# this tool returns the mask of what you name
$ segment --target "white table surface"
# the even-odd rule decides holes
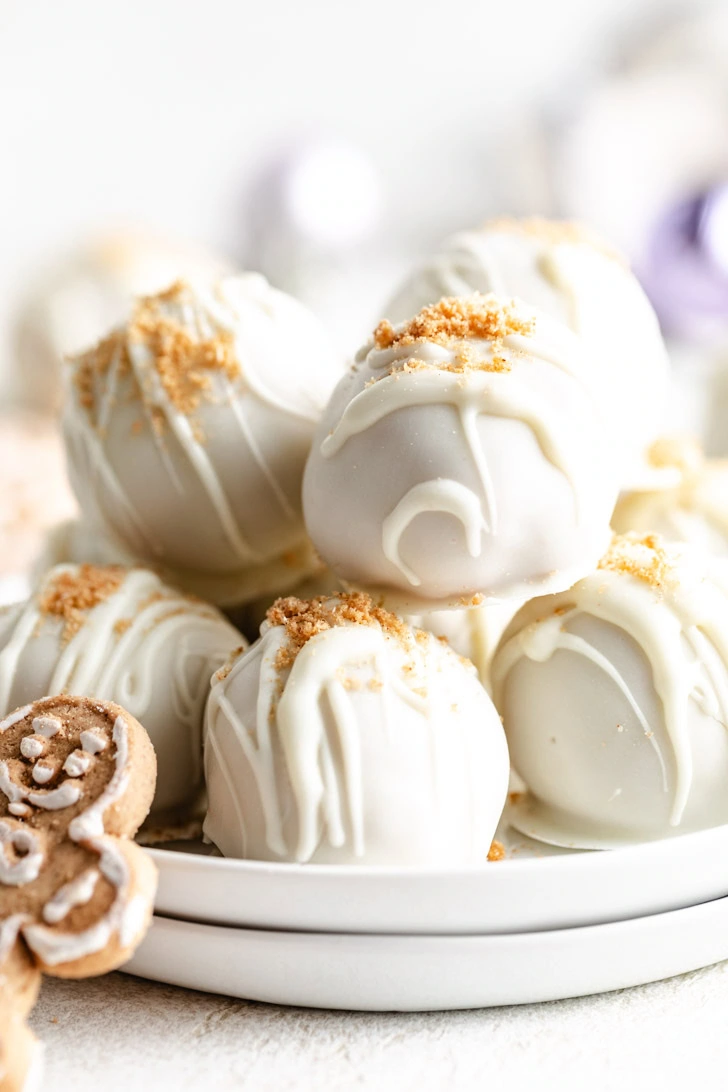
[[[278,1007],[238,1001],[150,983],[120,973],[80,983],[47,979],[30,1023],[47,1045],[47,1092],[144,1092],[148,1089],[277,1092],[343,1092],[350,1089],[383,1092],[459,1092],[472,1089],[481,1092],[642,1092],[725,1088],[728,1083],[728,962],[665,982],[584,999],[521,1007],[439,1014],[354,1014]]]

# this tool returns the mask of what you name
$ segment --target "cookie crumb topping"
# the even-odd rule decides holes
[[[124,580],[127,572],[122,566],[96,566],[83,563],[77,570],[65,570],[55,574],[45,586],[40,596],[38,605],[40,613],[64,619],[63,641],[67,642],[80,630],[86,620],[89,611],[116,593]]]
[[[602,558],[596,567],[600,570],[607,570],[632,576],[661,592],[673,579],[674,567],[664,546],[661,535],[630,532],[624,535],[615,535],[606,554]]]
[[[387,320],[383,320],[374,331],[374,341],[377,348],[384,349],[426,342],[447,346],[453,342],[479,339],[491,342],[495,352],[510,335],[532,336],[535,328],[535,320],[520,314],[514,301],[502,301],[492,294],[484,295],[476,293],[466,297],[444,297],[436,303],[425,307],[410,320],[396,328]],[[462,363],[481,368],[486,366],[480,358],[476,358],[464,351]]]

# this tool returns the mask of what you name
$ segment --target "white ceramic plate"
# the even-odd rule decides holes
[[[728,895],[728,826],[664,841],[601,853],[554,850],[515,834],[508,843],[508,860],[465,871],[438,871],[279,864],[236,860],[168,850],[151,850],[161,872],[156,912],[176,918],[231,926],[344,933],[445,934],[515,933],[618,921],[682,908]]]
[[[538,1002],[613,990],[665,978],[728,958],[728,897],[713,902],[663,914],[604,925],[520,934],[485,936],[392,936],[260,931],[212,926],[155,917],[150,932],[126,970],[139,976],[176,985],[270,1003],[345,1010],[406,1011],[459,1009]]]

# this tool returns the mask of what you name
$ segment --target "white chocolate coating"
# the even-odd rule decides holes
[[[342,623],[312,637],[299,651],[292,666],[282,666],[278,656],[289,647],[285,628],[264,624],[257,643],[213,681],[206,717],[205,760],[209,805],[204,831],[226,856],[338,864],[379,864],[408,866],[484,864],[504,804],[508,781],[508,757],[500,721],[473,668],[429,634],[415,641],[414,631],[405,645],[377,625]]]
[[[709,563],[687,547],[629,536],[615,540],[615,548],[632,564],[649,569],[655,558],[666,567],[656,583],[618,567],[600,568],[564,593],[528,603],[509,626],[492,664],[494,699],[503,718],[514,768],[527,784],[531,798],[515,823],[528,834],[563,845],[597,847],[661,838],[728,822],[728,576],[724,563]]]
[[[564,324],[582,338],[603,373],[603,397],[611,402],[612,422],[620,437],[619,450],[624,453],[624,471],[630,479],[641,476],[640,455],[659,432],[667,390],[668,362],[656,315],[643,290],[624,262],[588,233],[573,225],[537,220],[496,220],[478,229],[459,233],[445,241],[438,252],[414,272],[382,312],[395,324],[443,296],[464,296],[476,291],[518,297]]]
[[[201,785],[201,728],[210,677],[233,649],[242,643],[242,637],[216,609],[165,586],[156,575],[145,570],[128,570],[116,592],[89,610],[76,634],[65,640],[63,619],[41,612],[40,606],[45,590],[59,573],[78,572],[75,566],[60,566],[49,573],[27,604],[0,611],[0,709],[11,709],[44,693],[72,693],[118,702],[145,725],[157,753],[158,775],[154,807],[156,811],[190,805]],[[95,753],[84,741],[84,752]],[[42,736],[43,726],[35,732]]]
[[[194,346],[206,343],[217,353],[228,343],[238,373],[212,368],[202,373],[203,391],[194,409],[174,397],[149,336],[131,325],[117,335],[109,368],[92,378],[91,410],[78,381],[84,369],[83,357],[75,362],[64,422],[71,480],[86,521],[101,528],[133,556],[159,567],[178,584],[224,603],[233,603],[270,586],[267,568],[291,569],[291,586],[305,574],[306,548],[300,500],[301,477],[316,423],[342,370],[318,320],[295,300],[271,288],[259,274],[246,274],[211,285],[189,285],[154,298],[155,311]],[[288,553],[299,551],[300,559],[287,562]]]
[[[676,480],[665,488],[647,489],[624,494],[619,500],[612,518],[612,526],[617,533],[654,531],[671,541],[682,541],[717,557],[728,558],[728,460],[704,459],[698,448],[689,443],[674,444],[676,464],[672,467]]]
[[[512,308],[519,320],[534,324],[530,335],[510,334],[499,344],[485,338],[406,341],[385,349],[370,341],[336,389],[316,435],[304,478],[304,510],[309,533],[320,555],[342,579],[352,584],[384,591],[406,613],[470,603],[476,592],[490,599],[530,598],[535,592],[567,587],[596,564],[609,540],[608,525],[618,489],[612,438],[601,415],[593,367],[578,338],[562,325],[516,301],[500,301],[492,297],[472,297],[463,303],[485,309]],[[475,366],[457,370],[462,353],[476,360]]]

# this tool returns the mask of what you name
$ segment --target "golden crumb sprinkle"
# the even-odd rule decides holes
[[[436,303],[425,307],[411,319],[395,329],[390,322],[384,319],[374,331],[374,340],[377,347],[383,349],[399,346],[414,345],[419,342],[429,342],[446,346],[455,341],[478,339],[490,341],[496,347],[501,346],[506,338],[512,335],[530,336],[534,332],[535,320],[521,316],[514,301],[503,301],[491,294],[487,295],[475,294],[465,297],[444,297]]]
[[[175,410],[187,416],[195,413],[203,400],[212,396],[214,374],[224,375],[231,382],[240,377],[241,371],[232,334],[227,331],[204,335],[175,316],[175,312],[191,311],[196,305],[194,291],[185,281],[179,281],[156,295],[138,298],[129,325],[115,331],[89,351],[75,358],[75,382],[80,403],[91,413],[96,407],[99,380],[106,378],[114,366],[120,374],[128,373],[131,366],[130,346],[143,345],[149,354],[149,379],[157,377],[164,393]],[[158,393],[153,384],[142,379],[140,389],[141,396],[152,417],[152,426],[158,433],[164,425],[164,415],[158,403]]]
[[[386,635],[393,637],[406,648],[412,648],[413,631],[401,618],[379,606],[364,592],[340,593],[332,596],[322,595],[309,600],[302,600],[293,596],[277,599],[267,611],[266,618],[271,626],[284,626],[289,640],[288,646],[280,650],[275,665],[280,670],[291,666],[298,652],[312,638],[328,630],[348,623],[371,626],[379,626]]]
[[[647,584],[655,590],[661,590],[670,583],[674,573],[673,566],[665,549],[660,535],[630,532],[624,535],[614,535],[609,548],[598,564],[598,570],[607,570],[632,576]]]
[[[481,230],[486,231],[531,236],[539,240],[552,245],[566,244],[589,247],[621,265],[626,266],[628,261],[620,252],[608,244],[601,236],[586,225],[573,221],[552,220],[542,217],[517,218],[513,217],[499,217],[484,223]]]
[[[103,567],[83,564],[76,570],[63,571],[53,576],[41,593],[38,605],[42,614],[59,618],[64,621],[63,641],[68,641],[81,629],[89,611],[116,593],[124,580],[127,570],[120,566],[109,566]]]
[[[487,857],[488,861],[494,862],[504,860],[506,856],[505,848],[501,842],[494,840],[491,845]]]

